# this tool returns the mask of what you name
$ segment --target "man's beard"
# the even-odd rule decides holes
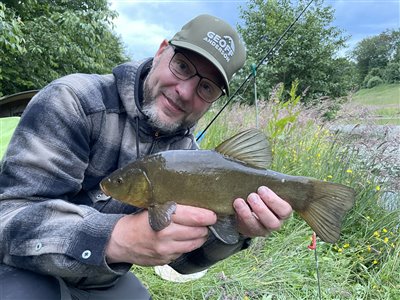
[[[150,125],[156,128],[165,133],[172,133],[184,128],[192,127],[195,124],[187,124],[187,122],[181,121],[173,122],[169,121],[165,121],[160,118],[158,114],[158,109],[156,105],[156,102],[152,94],[152,92],[146,79],[144,83],[143,104],[142,110],[144,114],[148,117],[148,121]]]

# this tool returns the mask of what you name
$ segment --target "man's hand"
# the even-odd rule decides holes
[[[149,224],[147,211],[143,211],[137,214],[124,216],[117,223],[113,231],[108,245],[106,251],[107,263],[113,263],[122,262],[145,266],[163,265],[168,263],[185,253],[192,251],[198,248],[207,240],[208,232],[208,226],[214,224],[217,219],[216,214],[210,210],[188,206],[178,205],[176,211],[172,218],[171,224],[163,230],[157,232],[152,229]]]
[[[257,193],[251,193],[247,198],[247,202],[241,198],[235,199],[234,204],[233,204],[238,216],[238,231],[242,234],[249,237],[266,236],[271,232],[279,229],[283,223],[283,221],[291,216],[292,210],[291,206],[285,201],[278,196],[271,190],[262,185],[257,191]]]

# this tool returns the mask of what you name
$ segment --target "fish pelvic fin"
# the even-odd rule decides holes
[[[175,213],[177,205],[174,201],[170,201],[163,204],[157,204],[149,206],[148,210],[149,222],[149,223],[151,227],[154,231],[160,231],[165,228],[171,223],[172,219],[172,215]]]
[[[266,137],[262,131],[253,128],[243,131],[221,143],[218,147],[214,150],[223,155],[232,159],[240,161],[246,164],[256,168],[266,169],[270,166],[272,159],[272,153],[270,145]]]
[[[215,224],[211,226],[209,226],[210,231],[221,241],[226,244],[237,244],[240,236],[238,230],[237,232],[237,227],[236,216],[234,215],[230,215],[228,216],[220,216]]]
[[[339,184],[326,182],[314,179],[312,182],[312,188],[311,197],[305,201],[307,201],[305,208],[297,212],[309,225],[324,242],[334,243],[340,238],[341,227],[342,221],[345,215],[353,206],[355,199],[355,191],[351,188],[347,186]]]

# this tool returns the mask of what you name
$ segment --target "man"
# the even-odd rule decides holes
[[[181,273],[190,273],[202,270],[248,246],[249,237],[267,235],[270,231],[277,230],[291,213],[291,207],[266,187],[261,187],[246,199],[236,199],[233,204],[237,213],[238,229],[243,236],[237,245],[225,245],[210,233],[207,227],[217,222],[215,213],[205,209],[179,205],[168,227],[158,232],[152,230],[148,221],[147,211],[123,204],[104,195],[99,188],[99,182],[113,171],[142,156],[164,150],[181,149],[197,149],[192,133],[193,127],[214,102],[229,91],[228,84],[234,73],[244,65],[245,51],[236,32],[224,21],[208,15],[201,15],[189,22],[169,41],[163,41],[153,59],[120,65],[109,75],[73,74],[52,82],[33,98],[25,111],[15,132],[3,161],[0,175],[1,243],[0,287],[2,299],[150,299],[149,293],[129,270],[132,264],[147,266],[169,264]]]

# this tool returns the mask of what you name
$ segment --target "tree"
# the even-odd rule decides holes
[[[346,38],[338,28],[330,25],[334,17],[334,10],[329,6],[324,7],[321,0],[317,0],[306,12],[283,40],[279,49],[272,55],[267,64],[262,65],[258,72],[258,84],[261,97],[267,97],[270,89],[278,83],[283,82],[287,91],[297,78],[299,82],[299,91],[308,89],[308,98],[328,95],[334,97],[344,95],[347,91],[350,83],[337,74],[344,71],[337,69],[344,64],[343,60],[335,57],[339,50],[345,46]],[[246,46],[248,54],[247,64],[258,63],[265,54],[305,7],[307,1],[273,0],[266,1],[258,0],[250,0],[246,8],[242,8],[241,17],[244,21],[244,25],[238,27]],[[346,63],[346,68],[351,72],[352,65]],[[249,67],[241,73],[249,73]],[[347,80],[350,76],[343,76]]]
[[[124,49],[121,41],[112,30],[112,20],[117,16],[116,12],[110,10],[106,0],[83,0],[79,1],[53,0],[44,1],[38,0],[27,0],[23,1],[7,0],[0,7],[0,14],[1,30],[7,32],[4,38],[0,38],[0,53],[2,57],[0,72],[1,83],[0,88],[0,94],[10,94],[29,89],[39,89],[54,79],[64,75],[77,72],[92,73],[109,73],[113,66],[127,60],[127,58],[123,53]]]
[[[360,83],[364,81],[364,86],[373,77],[379,77],[382,79],[386,79],[387,82],[393,82],[400,77],[396,73],[398,70],[400,62],[400,30],[387,30],[378,35],[361,40],[356,46],[353,52],[353,56],[356,62],[360,80]],[[392,75],[386,75],[388,74],[394,74]]]

